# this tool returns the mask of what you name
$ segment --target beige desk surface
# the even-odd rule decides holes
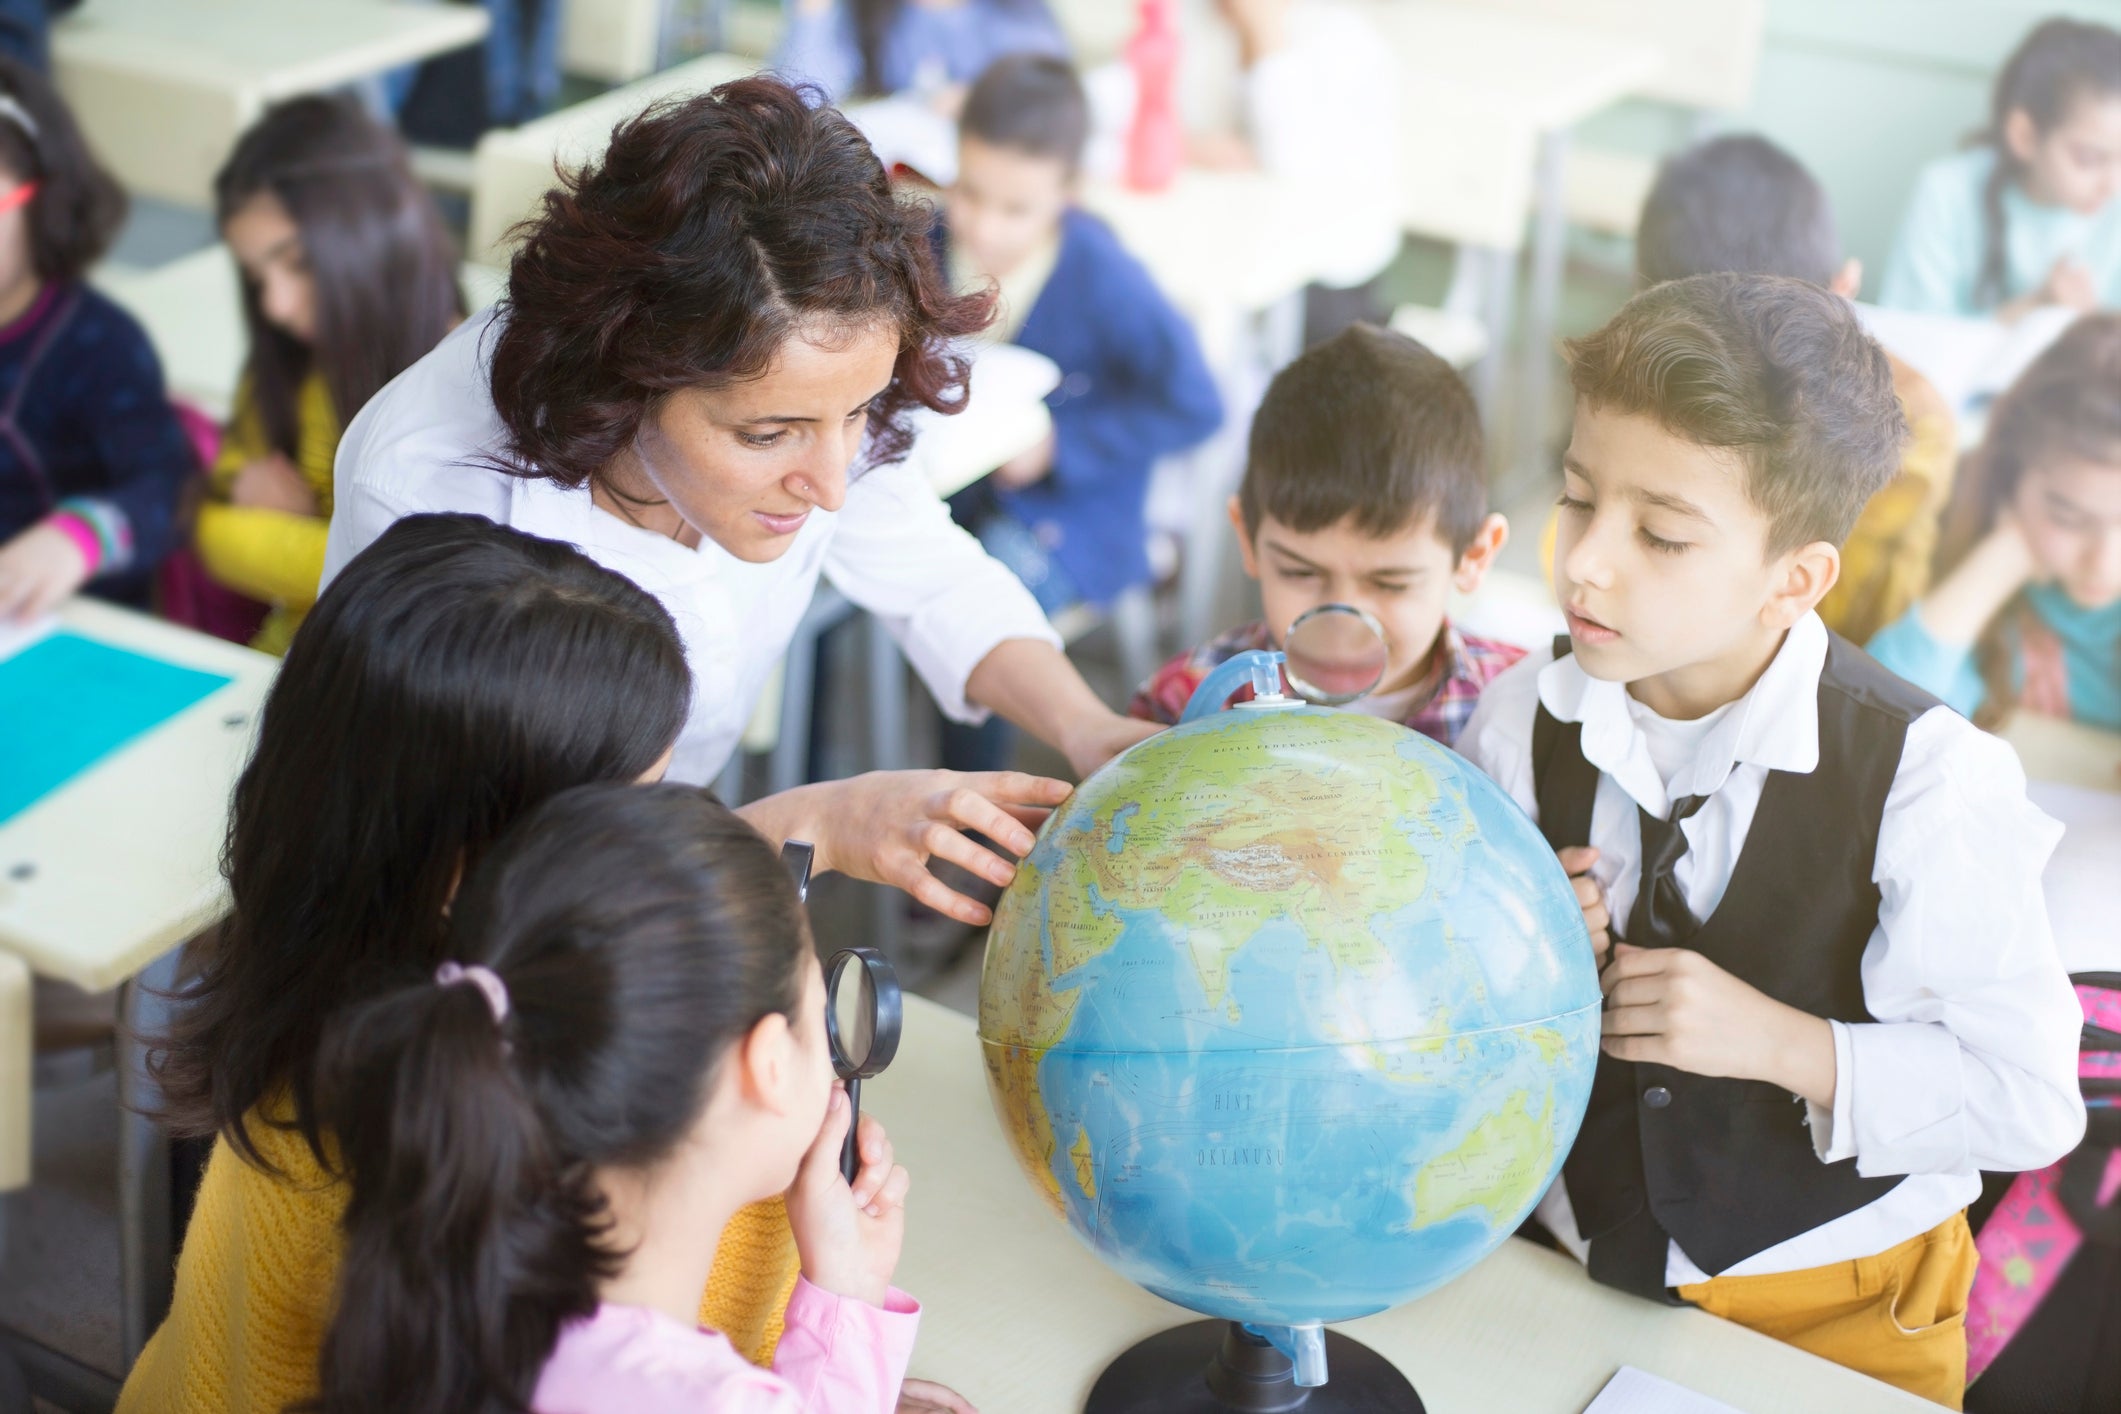
[[[0,827],[0,948],[18,954],[35,972],[95,991],[114,986],[218,916],[226,901],[217,866],[232,786],[250,750],[255,719],[279,663],[266,655],[96,601],[75,598],[58,613],[61,627],[111,645],[234,678],[190,708],[116,751]],[[28,878],[13,877],[22,865],[34,866]]]
[[[2076,723],[2023,711],[2013,713],[2001,734],[2017,751],[2029,779],[2110,791],[2121,791],[2121,735]]]
[[[242,315],[240,282],[233,257],[219,242],[150,270],[106,265],[93,272],[90,280],[141,323],[161,362],[169,393],[217,419],[226,420],[249,346]],[[460,269],[460,280],[471,311],[483,309],[505,293],[506,272],[468,263]]]
[[[90,0],[55,22],[51,35],[55,61],[62,67],[90,64],[151,75],[169,74],[228,89],[256,88],[269,99],[325,90],[480,40],[488,29],[488,19],[480,7],[378,3],[374,0]]]
[[[1012,1160],[991,1110],[972,1020],[931,1003],[908,997],[904,1040],[892,1069],[865,1087],[865,1105],[885,1121],[913,1178],[908,1243],[897,1281],[926,1306],[912,1373],[949,1384],[990,1414],[1078,1414],[1091,1383],[1109,1361],[1142,1337],[1195,1317],[1136,1288],[1101,1265],[1043,1204]],[[1414,1381],[1433,1414],[1578,1414],[1622,1363],[1636,1365],[1755,1414],[1819,1411],[1846,1414],[1935,1411],[1932,1405],[1695,1310],[1665,1310],[1597,1287],[1568,1259],[1513,1240],[1467,1275],[1411,1306],[1342,1328],[1392,1359]]]
[[[53,24],[52,41],[54,74],[93,146],[128,189],[191,206],[211,205],[211,179],[241,131],[274,99],[331,89],[476,42],[489,28],[482,7],[378,3],[374,0],[89,0]]]

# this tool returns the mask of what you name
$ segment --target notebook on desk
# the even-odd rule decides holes
[[[197,670],[103,643],[45,621],[33,626],[0,628],[0,771],[0,826],[117,750],[184,711],[233,679],[227,675]]]

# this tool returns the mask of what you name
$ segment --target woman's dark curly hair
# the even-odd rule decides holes
[[[916,403],[949,414],[965,404],[966,361],[950,352],[949,342],[981,330],[993,316],[991,294],[954,295],[937,268],[928,237],[933,211],[897,201],[866,138],[813,92],[758,76],[731,82],[698,97],[659,104],[617,128],[601,163],[561,176],[512,261],[506,312],[491,341],[491,390],[508,435],[503,458],[510,471],[573,487],[591,480],[630,446],[643,419],[672,391],[730,384],[763,374],[785,340],[807,327],[843,330],[886,319],[900,331],[893,381],[875,403],[865,465],[897,461],[912,443],[903,417]]]

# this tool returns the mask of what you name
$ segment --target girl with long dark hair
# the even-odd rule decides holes
[[[1013,53],[1031,52],[1066,58],[1066,43],[1044,0],[787,0],[784,34],[773,67],[790,78],[816,84],[836,101],[856,97],[881,97],[912,90],[947,102],[949,94],[959,98],[994,60]]]
[[[2121,732],[2121,314],[2097,314],[2080,320],[2040,357],[1995,407],[1983,444],[1962,480],[1943,530],[1936,579],[1928,595],[1868,645],[1874,657],[1985,726],[1996,726],[2018,708]]]
[[[2121,31],[2095,22],[2054,17],[2033,29],[1996,76],[1989,121],[1966,152],[1932,163],[1922,174],[1887,267],[1879,302],[1885,306],[1964,316],[1993,315],[2009,322],[2044,304],[2083,310],[2121,307]]]
[[[332,506],[332,466],[342,428],[382,386],[429,351],[465,314],[453,247],[429,195],[413,176],[403,143],[349,98],[310,96],[275,105],[242,137],[215,181],[221,231],[240,267],[250,349],[231,422],[212,475],[212,496],[200,512],[195,541],[206,569],[219,583],[273,607],[253,646],[282,654],[318,591]]]
[[[580,786],[532,812],[466,880],[439,968],[401,968],[332,1030],[321,1051],[320,1093],[349,1178],[344,1262],[321,1363],[321,1408],[328,1414],[458,1414],[721,1411],[725,1414],[881,1414],[894,1408],[912,1344],[918,1308],[888,1285],[902,1239],[907,1178],[875,1120],[862,1120],[862,1166],[851,1188],[838,1169],[850,1113],[826,1052],[823,979],[791,881],[769,844],[705,793],[684,786]],[[721,1333],[700,1330],[695,1305],[731,1218],[744,1207],[783,1195],[803,1265],[771,1372],[745,1362]]]
[[[262,714],[255,754],[236,785],[223,864],[233,902],[229,918],[189,956],[172,1032],[150,1045],[166,1121],[177,1134],[217,1137],[179,1263],[172,1312],[131,1371],[119,1408],[168,1414],[289,1407],[317,1394],[317,1358],[339,1264],[344,1172],[320,1097],[319,1034],[331,1018],[442,962],[452,896],[507,829],[542,802],[575,785],[659,778],[686,718],[692,687],[676,629],[652,596],[572,549],[466,516],[415,516],[394,524],[323,596],[293,643]],[[772,1204],[740,1212],[724,1239],[723,1263],[706,1282],[699,1316],[756,1359],[769,1356],[795,1263],[785,1216]]]
[[[161,364],[134,319],[83,281],[124,221],[125,195],[91,155],[70,113],[45,77],[12,58],[0,57],[0,623],[37,617],[79,589],[144,608],[156,566],[175,541],[177,508],[183,485],[196,472],[197,456],[165,394]]]
[[[944,712],[970,722],[994,711],[1058,748],[1084,773],[1156,728],[1117,715],[1089,689],[1023,585],[954,524],[910,450],[910,409],[959,410],[966,395],[965,362],[950,346],[991,319],[991,296],[951,292],[927,240],[933,214],[898,202],[870,145],[843,116],[777,79],[753,77],[653,109],[617,128],[603,157],[549,193],[513,259],[505,304],[470,320],[371,401],[348,429],[339,456],[326,578],[403,514],[465,510],[572,544],[655,594],[677,623],[697,685],[670,776],[697,784],[719,776],[824,576],[893,632]],[[946,888],[923,865],[938,854],[999,885],[1013,877],[1012,863],[967,837],[971,829],[1018,853],[1032,838],[1002,807],[1055,805],[1066,787],[1006,773],[951,777],[877,773],[785,792],[746,809],[769,837],[812,839],[837,869],[895,885],[961,922],[985,925],[989,909]]]

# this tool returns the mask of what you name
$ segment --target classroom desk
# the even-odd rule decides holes
[[[1477,304],[1489,328],[1491,353],[1475,376],[1485,408],[1492,409],[1510,325],[1510,292],[1527,216],[1532,220],[1530,303],[1519,380],[1512,465],[1520,476],[1539,469],[1566,234],[1566,172],[1570,129],[1658,75],[1664,60],[1654,45],[1589,26],[1436,0],[1397,0],[1366,10],[1392,47],[1401,71],[1401,189],[1407,230],[1460,246],[1467,287],[1455,288],[1449,308]]]
[[[867,1107],[888,1125],[898,1156],[913,1175],[906,1248],[895,1280],[925,1304],[911,1373],[948,1384],[984,1410],[1023,1414],[1077,1414],[1097,1373],[1136,1340],[1195,1317],[1142,1291],[1104,1267],[1041,1202],[1009,1152],[991,1109],[972,1020],[935,1004],[908,997],[902,1045],[890,1070],[863,1087]],[[1412,1305],[1342,1327],[1409,1373],[1433,1414],[1576,1414],[1624,1362],[1757,1414],[1816,1409],[1841,1414],[1916,1414],[1936,1406],[1698,1311],[1661,1308],[1596,1286],[1568,1259],[1513,1239],[1467,1275]]]
[[[338,87],[477,42],[487,33],[489,18],[481,7],[376,3],[370,0],[88,0],[52,26],[53,67],[58,84],[98,156],[129,190],[193,207],[212,206],[212,180],[239,135],[275,100]]]
[[[2080,724],[2021,710],[2013,712],[2000,735],[2017,750],[2029,780],[2121,793],[2121,735]]]
[[[0,826],[0,951],[35,972],[94,992],[118,986],[153,966],[168,970],[166,955],[225,911],[227,893],[218,868],[231,788],[250,752],[254,722],[279,665],[272,657],[96,601],[78,597],[61,607],[57,624],[85,638],[232,679],[91,765]],[[118,1176],[124,1349],[129,1359],[166,1303],[168,1282],[168,1180],[160,1138],[146,1119],[122,1113]],[[0,1057],[0,1179],[28,1180],[29,1138],[26,1122],[8,1133],[7,1117],[28,1114],[29,1068]],[[120,1105],[140,1103],[137,1044],[120,1045]],[[0,967],[0,1010],[7,1007],[9,969]]]
[[[91,273],[90,281],[140,321],[161,362],[168,394],[223,422],[227,420],[248,351],[248,332],[242,315],[240,281],[234,258],[219,242],[157,267],[142,269],[105,264]],[[460,281],[471,313],[483,309],[505,294],[506,271],[469,263],[460,268]]]

